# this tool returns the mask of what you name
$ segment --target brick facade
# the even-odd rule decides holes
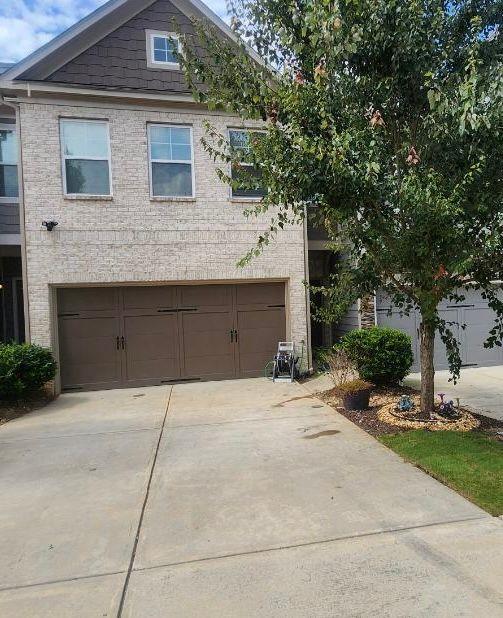
[[[216,166],[199,145],[206,119],[222,131],[237,124],[235,119],[222,115],[175,110],[151,111],[139,108],[116,108],[35,102],[20,104],[26,233],[27,286],[32,342],[54,346],[55,336],[51,302],[51,286],[74,284],[111,284],[284,279],[287,283],[288,335],[296,341],[307,340],[303,229],[299,226],[283,231],[275,243],[243,269],[237,268],[236,263],[256,242],[259,233],[266,229],[271,214],[260,220],[243,216],[243,209],[250,205],[231,201],[228,186],[221,183],[215,172]],[[59,132],[59,117],[108,119],[110,128],[113,198],[109,200],[89,199],[68,199],[63,196]],[[196,195],[194,200],[150,200],[147,143],[147,122],[183,123],[193,127]],[[49,219],[58,220],[59,226],[49,234],[40,223]]]

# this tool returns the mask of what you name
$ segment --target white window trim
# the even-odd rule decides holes
[[[19,183],[19,148],[18,139],[17,128],[16,124],[12,123],[13,124],[5,123],[0,123],[0,131],[11,131],[14,133],[16,140],[16,144],[17,156],[15,165],[17,169],[18,185],[18,197],[6,197],[0,196],[0,204],[19,204],[19,194],[20,190]],[[1,166],[6,164],[0,163]]]
[[[194,158],[193,135],[193,128],[189,125],[183,125],[164,123],[153,123],[147,123],[147,141],[149,169],[150,198],[154,200],[157,199],[171,199],[179,201],[194,199],[195,197],[195,173]],[[190,136],[191,157],[190,162],[186,160],[177,160],[151,159],[151,127],[179,128],[188,129]],[[184,196],[154,195],[153,187],[152,168],[152,163],[158,163],[171,164],[169,163],[191,165],[191,195]]]
[[[146,30],[147,68],[160,68],[170,70],[180,70],[180,64],[177,62],[168,62],[156,61],[154,58],[154,47],[153,40],[155,36],[174,39],[178,41],[180,54],[183,50],[179,34],[165,31],[150,30]]]
[[[261,196],[243,196],[233,195],[233,189],[230,185],[229,190],[230,201],[235,202],[259,202],[264,198]],[[266,131],[262,129],[243,127],[228,127],[228,140],[230,145],[230,135],[232,131],[238,132],[257,133],[266,133]],[[248,167],[253,168],[254,164],[239,161],[240,165],[243,167]],[[229,175],[232,179],[232,162],[229,166]]]
[[[102,120],[83,118],[68,118],[60,117],[59,121],[60,129],[61,166],[62,174],[63,189],[65,197],[78,198],[94,198],[98,199],[104,197],[109,198],[113,197],[113,186],[111,156],[110,135],[109,120]],[[69,156],[65,154],[65,148],[64,144],[62,126],[71,123],[101,124],[106,126],[107,144],[107,158],[96,157]],[[84,160],[107,161],[109,174],[109,192],[105,194],[67,193],[66,165],[65,164],[66,160],[76,160]]]

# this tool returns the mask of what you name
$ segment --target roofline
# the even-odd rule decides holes
[[[41,62],[71,40],[91,27],[105,17],[109,15],[119,8],[128,4],[131,0],[110,0],[70,27],[17,63],[10,67],[0,75],[0,86],[5,87],[4,82],[13,80]],[[238,43],[238,38],[231,28],[207,6],[200,0],[171,0],[174,5],[182,12],[186,14],[191,7],[207,18],[229,38]],[[248,53],[263,66],[263,61],[253,48],[246,46]],[[150,0],[150,2],[145,2],[145,6],[139,9],[140,11],[154,3],[157,0]]]
[[[110,0],[105,3],[58,35],[56,37],[33,52],[2,74],[0,81],[6,79],[10,80],[14,79],[41,61],[60,47],[107,15],[128,2],[130,0]]]
[[[154,92],[121,90],[110,90],[95,88],[76,87],[50,83],[46,82],[34,82],[28,80],[24,81],[12,81],[1,84],[3,92],[0,93],[0,103],[2,99],[13,102],[20,97],[27,101],[39,95],[54,95],[59,94],[74,97],[94,97],[98,98],[150,100],[169,101],[180,103],[195,104],[194,98],[191,93]]]

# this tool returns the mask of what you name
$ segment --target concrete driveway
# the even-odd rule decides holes
[[[276,385],[261,379],[248,380],[65,395],[45,409],[0,427],[0,537],[0,614],[2,618],[63,617],[200,617],[204,618],[378,616],[502,616],[503,521],[490,516],[408,464],[297,385]]]
[[[474,411],[503,421],[503,366],[495,366],[493,367],[467,368],[462,370],[459,382],[455,385],[449,381],[450,375],[448,371],[442,371],[436,372],[435,379],[436,392],[444,392],[452,398],[459,398],[461,404]],[[415,388],[420,388],[420,374],[413,374],[407,378],[405,383]]]

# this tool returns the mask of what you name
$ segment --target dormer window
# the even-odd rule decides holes
[[[173,33],[150,30],[146,30],[147,42],[147,66],[150,68],[160,68],[172,70],[179,70],[180,66],[177,54],[181,53],[181,44],[178,35]]]

